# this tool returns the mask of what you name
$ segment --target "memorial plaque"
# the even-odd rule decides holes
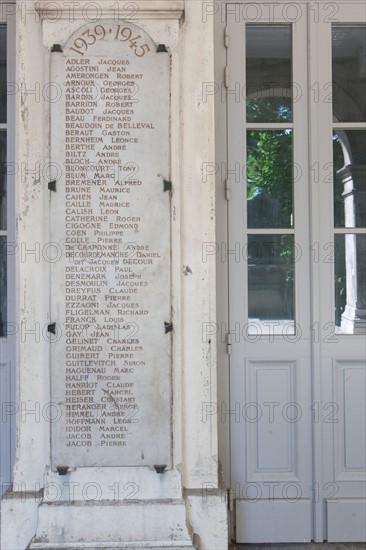
[[[113,466],[170,464],[171,412],[171,333],[165,329],[171,318],[171,233],[170,192],[165,190],[163,178],[169,179],[170,55],[165,51],[157,52],[156,46],[143,30],[130,23],[106,21],[102,23],[84,25],[62,47],[55,45],[51,57],[52,94],[51,121],[51,159],[55,182],[51,184],[50,199],[51,242],[57,253],[51,259],[51,322],[56,323],[51,340],[51,393],[59,418],[51,424],[52,467]]]

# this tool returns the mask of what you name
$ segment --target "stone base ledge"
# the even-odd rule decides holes
[[[187,507],[187,512],[188,520],[195,535],[194,540],[200,550],[227,550],[229,546],[228,517],[228,509],[224,491],[223,493],[219,488],[215,490],[206,488],[205,492],[199,491],[186,491]]]
[[[1,504],[1,535],[0,546],[1,550],[25,550],[36,532],[37,526],[37,510],[39,503],[41,497],[39,493],[8,492],[2,497]]]
[[[191,533],[187,523],[185,502],[181,499],[177,500],[149,500],[96,502],[74,501],[76,502],[41,503],[38,508],[38,522],[36,534],[30,546],[32,550],[38,549],[95,548],[193,548]]]
[[[60,544],[51,546],[41,543],[34,543],[30,545],[29,550],[76,550],[80,549],[93,550],[111,550],[115,549],[124,550],[138,550],[142,549],[163,550],[194,550],[193,546],[188,546],[179,542],[168,542],[149,541],[145,542],[136,542],[126,543],[122,542],[110,543],[99,543],[98,545],[86,543],[73,543],[72,545]]]
[[[84,548],[88,550],[137,550],[141,549],[162,550],[227,550],[228,546],[227,505],[221,493],[202,495],[199,490],[185,492],[185,500],[154,500],[130,502],[115,502],[91,503],[79,502],[39,503],[40,494],[10,493],[1,507],[2,524],[1,535],[1,550],[76,550]]]

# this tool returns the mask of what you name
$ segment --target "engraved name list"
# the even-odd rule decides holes
[[[51,311],[58,328],[51,349],[53,401],[62,406],[62,418],[52,426],[52,452],[54,465],[83,466],[143,465],[168,464],[170,460],[170,359],[171,336],[164,331],[164,322],[170,319],[170,196],[164,190],[162,176],[169,176],[169,54],[156,52],[156,46],[142,30],[133,25],[106,21],[102,24],[85,26],[72,36],[61,52],[52,53],[52,77],[63,89],[61,101],[52,105],[51,122],[52,161],[61,167],[62,176],[57,181],[56,192],[51,194],[52,241],[58,243],[64,251],[62,259],[51,268],[52,290]]]

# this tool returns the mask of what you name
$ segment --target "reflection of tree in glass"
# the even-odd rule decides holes
[[[248,130],[247,135],[247,200],[248,228],[288,228],[293,226],[293,203],[292,136],[291,130],[264,130]],[[278,296],[282,303],[282,311],[276,306],[275,311],[267,311],[265,316],[278,318],[293,319],[294,265],[294,244],[292,235],[268,235],[267,239],[276,244],[277,252],[272,258],[256,262],[257,266],[249,266],[249,281],[255,289],[258,281],[264,279],[266,287],[271,288],[274,296]],[[247,120],[252,122],[271,121],[292,121],[291,103],[280,97],[274,97],[249,100],[247,106]],[[261,317],[258,312],[253,310],[252,315]]]
[[[292,227],[293,222],[292,215],[293,211],[292,206],[293,201],[292,182],[292,130],[278,130],[249,130],[247,134],[247,181],[248,227],[277,228],[285,228]]]
[[[246,106],[247,122],[292,122],[292,99],[290,98],[279,96],[267,97],[247,98]],[[258,93],[264,93],[263,91]]]

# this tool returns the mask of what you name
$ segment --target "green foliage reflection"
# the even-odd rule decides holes
[[[293,149],[292,142],[292,130],[282,130],[248,130],[247,135],[247,184],[248,228],[289,228],[293,226],[293,186],[292,153]]]
[[[246,108],[247,118],[247,122],[292,122],[292,101],[291,97],[273,96],[271,97],[267,97],[247,98]],[[262,89],[259,93],[265,93]],[[289,96],[291,93],[291,89],[289,89]]]

